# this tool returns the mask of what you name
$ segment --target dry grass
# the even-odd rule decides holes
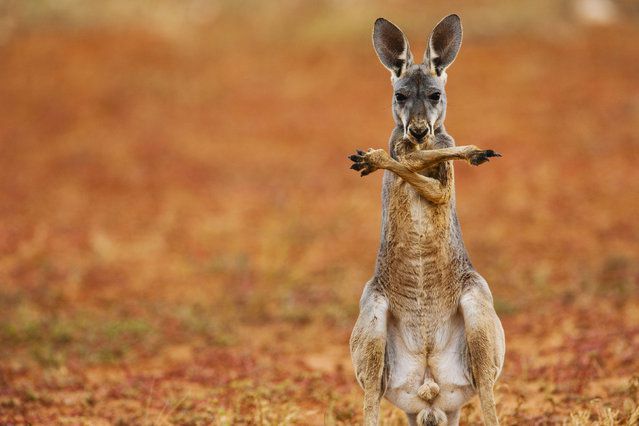
[[[361,288],[372,271],[380,224],[380,174],[362,180],[349,170],[346,157],[355,147],[384,147],[391,126],[388,77],[375,58],[367,37],[351,29],[399,5],[363,8],[354,3],[341,18],[359,20],[321,43],[334,9],[297,6],[298,22],[271,11],[241,19],[245,12],[226,5],[186,31],[152,31],[146,26],[80,25],[34,20],[23,27],[14,23],[0,48],[0,423],[123,424],[359,424],[361,395],[352,375],[347,346]],[[466,241],[476,267],[490,283],[506,330],[508,349],[505,370],[496,391],[503,424],[636,424],[639,417],[639,225],[635,217],[639,207],[639,49],[636,26],[613,29],[565,26],[557,36],[485,34],[472,30],[449,77],[448,129],[461,145],[471,143],[501,151],[505,157],[480,168],[457,167],[458,206]],[[384,404],[385,425],[404,424],[402,413]],[[478,424],[480,416],[476,401],[463,411],[464,424]],[[426,21],[414,17],[407,28],[430,27],[435,17]],[[424,47],[416,32],[410,31],[415,52]]]

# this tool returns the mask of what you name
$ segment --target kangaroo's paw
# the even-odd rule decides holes
[[[361,176],[365,176],[380,168],[384,168],[390,158],[388,154],[383,149],[371,149],[366,152],[357,149],[357,154],[348,157],[353,163],[350,168],[357,171],[361,171]]]
[[[439,393],[440,389],[438,385],[431,379],[426,379],[423,385],[419,388],[417,392],[419,397],[424,400],[429,402],[433,400]]]
[[[489,161],[489,158],[494,157],[500,157],[502,155],[493,150],[476,150],[469,154],[467,159],[470,164],[477,166],[484,163]]]

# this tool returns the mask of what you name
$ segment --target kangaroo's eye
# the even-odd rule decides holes
[[[402,102],[406,100],[407,98],[407,96],[399,92],[395,94],[395,98],[398,102]]]
[[[437,92],[433,93],[434,94],[429,95],[429,99],[433,101],[439,101],[441,97],[441,93]]]

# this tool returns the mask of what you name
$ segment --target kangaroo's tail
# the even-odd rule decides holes
[[[421,410],[417,416],[417,426],[443,426],[447,425],[448,421],[446,414],[438,408],[426,408]]]

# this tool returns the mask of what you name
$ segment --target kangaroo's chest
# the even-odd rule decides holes
[[[388,223],[384,237],[387,243],[386,259],[389,266],[389,273],[397,285],[424,287],[430,287],[445,279],[449,273],[450,259],[452,252],[450,241],[450,211],[448,206],[436,205],[421,197],[409,184],[398,178],[393,184],[390,196]]]
[[[413,335],[426,346],[431,345],[438,328],[456,311],[461,289],[455,273],[455,247],[451,240],[451,216],[449,206],[434,205],[417,194],[410,186],[398,178],[390,196],[398,198],[390,212],[389,219],[390,225],[386,231],[386,258],[383,279],[385,283],[390,302],[390,309],[403,328],[407,330],[406,336]]]

